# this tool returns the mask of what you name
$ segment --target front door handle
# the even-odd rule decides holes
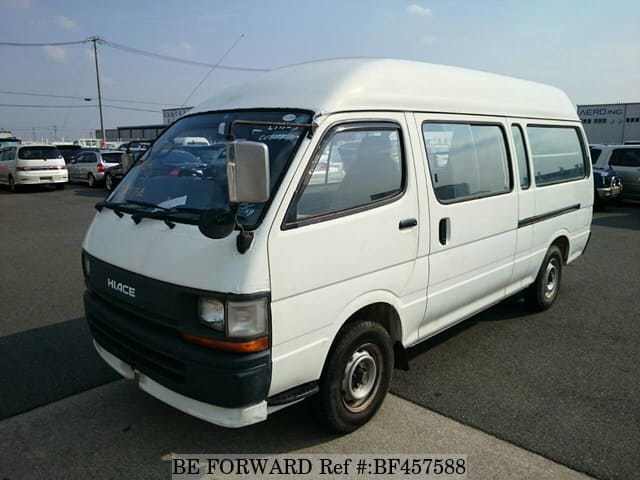
[[[408,218],[410,219],[405,219],[400,221],[399,224],[399,229],[401,230],[410,228],[414,227],[418,225],[417,219],[413,218]]]

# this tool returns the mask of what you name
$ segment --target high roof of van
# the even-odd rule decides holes
[[[525,117],[579,121],[575,107],[564,92],[557,88],[538,83],[485,72],[435,64],[394,59],[353,58],[316,61],[283,67],[257,75],[250,81],[227,89],[195,108],[192,112],[219,110],[265,108],[293,108],[310,110],[322,114],[347,111],[380,110],[465,113],[502,116]]]

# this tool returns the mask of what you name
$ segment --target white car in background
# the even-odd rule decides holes
[[[68,181],[68,174],[64,158],[54,145],[46,145],[31,144],[6,147],[0,150],[0,184],[9,185],[11,193],[16,192],[21,185],[52,184],[59,189],[63,189]]]

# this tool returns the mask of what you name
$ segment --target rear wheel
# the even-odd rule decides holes
[[[105,176],[105,187],[110,193],[113,189],[114,187],[114,181],[113,176],[109,173],[108,172]]]
[[[382,403],[388,390],[392,375],[393,365],[393,350],[391,340],[387,332],[380,324],[369,321],[360,321],[344,327],[330,353],[320,383],[320,391],[316,401],[316,409],[333,430],[343,433],[351,432],[363,425],[374,415]]]
[[[552,245],[546,254],[539,272],[534,283],[525,291],[525,298],[529,306],[534,309],[540,311],[546,310],[552,306],[556,299],[559,292],[561,282],[563,259],[561,250],[556,245]]]
[[[95,178],[92,173],[89,173],[87,178],[88,180],[88,185],[90,188],[94,188],[96,184],[96,182]]]

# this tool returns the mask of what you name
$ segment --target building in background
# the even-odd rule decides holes
[[[164,109],[162,110],[163,116],[163,121],[165,125],[169,125],[182,116],[189,112],[194,107],[177,107],[179,108]]]
[[[111,129],[105,129],[105,141],[110,142],[124,142],[134,140],[153,140],[158,137],[161,132],[169,125],[182,116],[189,112],[194,107],[179,107],[179,108],[162,109],[163,119],[163,124],[144,125],[134,126],[122,126]],[[95,130],[95,138],[100,139],[102,135],[100,130]]]
[[[583,124],[587,138],[590,144],[598,143],[603,144],[621,144],[625,142],[636,141],[640,141],[640,102],[636,103],[599,104],[585,105],[577,105],[577,112]]]
[[[166,128],[166,124],[156,124],[152,125],[126,126],[121,126],[114,129],[105,129],[106,142],[127,142],[133,140],[153,140],[158,137],[161,132]],[[101,134],[100,130],[96,130],[96,138],[101,138]]]

